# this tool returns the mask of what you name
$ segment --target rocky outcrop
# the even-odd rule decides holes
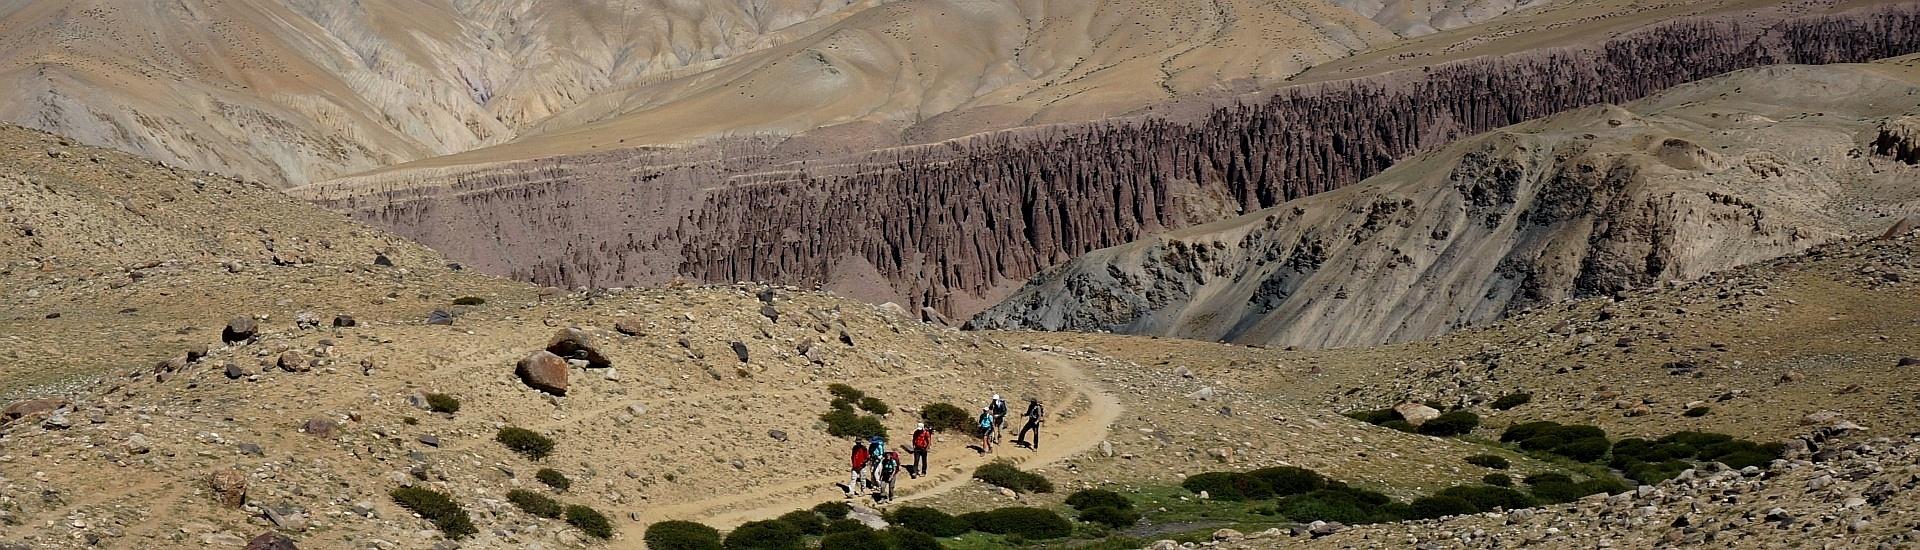
[[[1745,71],[1686,86],[1624,107],[1596,106],[1477,137],[1403,163],[1360,184],[1230,220],[1090,253],[1038,276],[1006,301],[972,319],[974,327],[1100,330],[1300,347],[1340,347],[1410,341],[1501,318],[1516,310],[1571,297],[1603,295],[1789,254],[1838,237],[1881,231],[1891,214],[1920,203],[1912,169],[1862,151],[1880,121],[1912,107],[1901,99],[1920,92],[1920,72],[1896,62],[1866,65],[1784,66]],[[1789,91],[1808,89],[1828,90],[1833,94],[1812,97]]]
[[[1904,5],[1807,15],[1776,9],[1677,19],[1586,46],[1532,51],[1246,96],[1197,113],[1009,130],[950,141],[838,157],[782,158],[773,140],[739,140],[689,150],[629,150],[474,168],[423,169],[342,180],[296,191],[329,206],[426,243],[473,268],[550,285],[615,286],[662,283],[680,276],[706,281],[764,280],[821,285],[861,299],[934,307],[947,315],[967,316],[998,300],[1029,275],[1083,253],[1327,191],[1378,173],[1401,158],[1466,136],[1585,105],[1622,102],[1707,76],[1759,65],[1862,61],[1920,50],[1920,10]]]

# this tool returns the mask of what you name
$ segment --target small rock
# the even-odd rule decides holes
[[[418,437],[418,441],[423,444],[432,447],[439,447],[441,442],[439,438],[435,435],[423,435]]]
[[[1242,532],[1228,528],[1223,528],[1215,531],[1212,535],[1212,540],[1219,541],[1235,541],[1246,537]]]
[[[333,438],[338,428],[337,423],[330,419],[317,417],[307,420],[302,427],[302,432],[312,436],[324,439],[329,439]]]
[[[245,472],[233,469],[225,469],[214,472],[210,477],[209,483],[216,499],[221,505],[230,508],[238,508],[245,504],[248,490],[248,478]]]
[[[352,316],[342,314],[344,315],[337,315],[333,320],[332,325],[337,328],[345,328],[357,326],[357,321]]]
[[[252,317],[241,316],[231,320],[223,331],[221,340],[228,344],[233,344],[247,341],[257,336],[257,324]]]
[[[768,436],[772,439],[780,442],[784,442],[788,441],[788,434],[782,430],[774,429],[767,432]]]

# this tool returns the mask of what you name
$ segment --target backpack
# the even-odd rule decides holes
[[[915,448],[923,450],[930,448],[931,440],[931,431],[923,429],[914,431],[912,438],[912,442]]]
[[[1005,416],[1007,413],[1007,405],[1005,401],[1001,399],[996,399],[991,402],[990,409],[993,415],[998,416]]]
[[[863,446],[853,448],[852,457],[853,468],[860,468],[865,466],[871,456],[867,447]]]
[[[880,465],[880,474],[883,479],[892,479],[897,471],[899,464],[897,454],[890,452],[885,455]]]
[[[978,421],[978,426],[984,429],[993,427],[993,415],[989,412],[983,412]]]

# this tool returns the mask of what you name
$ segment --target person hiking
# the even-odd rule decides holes
[[[894,498],[894,491],[896,483],[896,477],[900,466],[898,453],[889,451],[885,454],[878,467],[877,478],[877,488],[883,492],[884,498],[875,498],[879,500],[890,501]]]
[[[983,407],[976,423],[981,437],[981,448],[984,453],[992,453],[992,440],[994,424],[994,419],[989,407]]]
[[[998,394],[993,394],[989,406],[994,419],[993,432],[993,436],[996,442],[1001,438],[1006,427],[1006,417],[1008,413],[1008,406],[1004,399]]]
[[[1044,419],[1045,413],[1044,407],[1040,403],[1037,398],[1029,398],[1029,404],[1024,414],[1025,422],[1017,437],[1016,443],[1027,444],[1030,449],[1037,450],[1040,439],[1040,426]],[[1032,443],[1027,443],[1026,438],[1029,432],[1033,432],[1033,439]]]
[[[851,497],[864,490],[865,485],[863,477],[863,473],[867,467],[871,457],[867,443],[855,436],[851,453],[851,477],[847,489],[847,495]]]
[[[928,460],[932,438],[932,430],[928,428],[925,423],[920,423],[917,428],[912,434],[911,441],[912,447],[911,452],[915,460],[913,467],[909,469],[910,475],[916,478],[927,474]]]
[[[871,437],[868,443],[868,454],[869,458],[868,467],[868,479],[876,481],[873,486],[877,487],[877,472],[882,458],[886,452],[884,437],[876,435]]]

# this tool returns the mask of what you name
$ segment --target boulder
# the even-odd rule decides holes
[[[15,402],[0,410],[0,422],[13,420],[24,417],[51,413],[70,404],[67,400],[58,398],[42,398],[40,399],[32,399]]]
[[[224,375],[230,379],[240,379],[248,376],[251,374],[248,370],[233,362],[227,362],[224,367]]]
[[[1896,362],[1897,366],[1902,367],[1920,366],[1920,357],[1902,357]]]
[[[1890,240],[1913,233],[1916,229],[1920,229],[1920,214],[1909,214],[1896,222],[1887,229],[1880,237],[1881,240]]]
[[[1396,406],[1392,409],[1411,425],[1418,426],[1441,415],[1440,411],[1424,404],[1408,402]]]
[[[628,336],[640,336],[644,334],[644,327],[640,322],[630,319],[622,319],[614,322],[614,329],[621,334]]]
[[[761,314],[773,322],[778,322],[780,314],[774,306],[770,304],[764,304],[760,310]]]
[[[253,538],[247,544],[244,550],[298,550],[294,541],[276,532],[266,532]]]
[[[188,362],[195,362],[206,357],[209,353],[209,345],[204,343],[199,343],[188,347],[185,353],[185,360]]]
[[[281,369],[288,372],[307,372],[311,370],[308,362],[303,355],[295,351],[289,350],[279,355],[276,361],[276,366]]]
[[[516,369],[516,375],[529,387],[557,396],[564,396],[568,388],[568,366],[565,360],[553,353],[544,350],[533,352],[519,362]]]
[[[357,320],[351,316],[342,314],[343,315],[337,315],[333,320],[333,326],[337,328],[357,327]]]
[[[750,359],[750,354],[746,345],[740,341],[730,341],[730,347],[741,363],[748,363]]]
[[[444,326],[453,324],[454,320],[454,316],[450,311],[436,309],[430,312],[426,320],[426,324],[431,325],[440,325]]]
[[[245,504],[248,490],[248,477],[245,472],[234,469],[225,469],[212,473],[209,482],[210,486],[217,501],[223,506],[230,508],[238,508]]]
[[[572,327],[559,330],[550,340],[546,348],[547,352],[565,359],[577,359],[587,361],[590,368],[604,368],[612,366],[611,362],[595,344],[591,336],[584,330]]]
[[[333,438],[337,431],[338,427],[337,423],[330,419],[317,417],[307,420],[302,426],[302,432],[312,436],[324,439],[329,439]]]
[[[255,337],[258,329],[256,321],[252,317],[241,316],[231,320],[223,331],[222,336],[222,342],[229,344],[233,344],[247,341]]]

